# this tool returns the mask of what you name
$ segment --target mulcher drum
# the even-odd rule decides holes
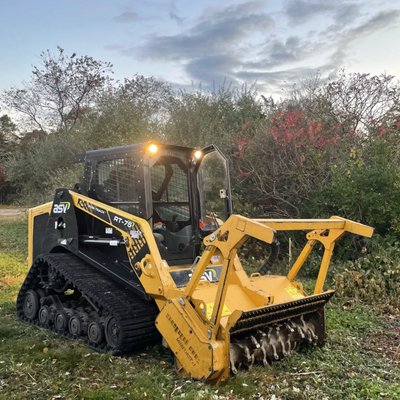
[[[317,312],[323,308],[333,295],[335,291],[329,291],[325,293],[317,295],[313,295],[294,301],[281,304],[272,305],[244,312],[241,317],[231,329],[230,332],[232,336],[245,333],[251,332],[276,323],[304,315]]]

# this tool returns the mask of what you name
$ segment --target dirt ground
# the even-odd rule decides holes
[[[3,221],[11,221],[20,219],[25,217],[27,212],[27,208],[14,208],[16,207],[11,208],[5,207],[6,208],[0,207],[0,222]]]

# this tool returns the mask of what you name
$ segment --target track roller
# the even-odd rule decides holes
[[[98,345],[102,343],[104,339],[104,330],[102,326],[99,322],[95,321],[91,321],[93,322],[89,323],[87,334],[90,343],[92,343],[96,345]]]
[[[68,330],[70,334],[74,337],[79,337],[83,329],[82,328],[82,324],[80,319],[77,315],[73,315],[69,320],[68,325]]]
[[[120,343],[120,340],[121,328],[117,321],[116,321],[114,317],[108,317],[105,323],[105,336],[107,343],[113,350],[117,349]]]
[[[65,331],[68,325],[69,320],[69,316],[67,314],[64,310],[60,310],[55,313],[54,322],[55,329],[58,331],[63,332]]]
[[[50,308],[46,305],[44,305],[40,308],[38,318],[39,319],[39,323],[44,327],[49,327],[50,325],[50,317],[51,313],[50,312]]]
[[[28,290],[25,295],[25,297],[23,303],[23,312],[25,317],[29,320],[34,320],[36,317],[38,313],[40,307],[40,303],[38,295],[34,290]]]

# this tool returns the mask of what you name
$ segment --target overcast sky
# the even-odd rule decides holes
[[[240,84],[257,82],[259,89],[266,94],[273,93],[319,71],[325,77],[343,67],[349,72],[390,73],[400,79],[400,0],[333,1],[329,0],[245,1],[199,1],[177,0],[173,1],[39,0],[0,0],[0,91],[29,78],[33,65],[37,65],[42,50],[56,50],[57,44],[68,52],[112,62],[116,80],[131,77],[136,73],[163,79],[179,87],[203,86],[211,87],[225,81]]]

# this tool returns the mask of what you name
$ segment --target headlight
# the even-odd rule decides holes
[[[154,155],[155,154],[158,152],[158,146],[155,144],[153,143],[148,146],[148,151],[149,153]]]

